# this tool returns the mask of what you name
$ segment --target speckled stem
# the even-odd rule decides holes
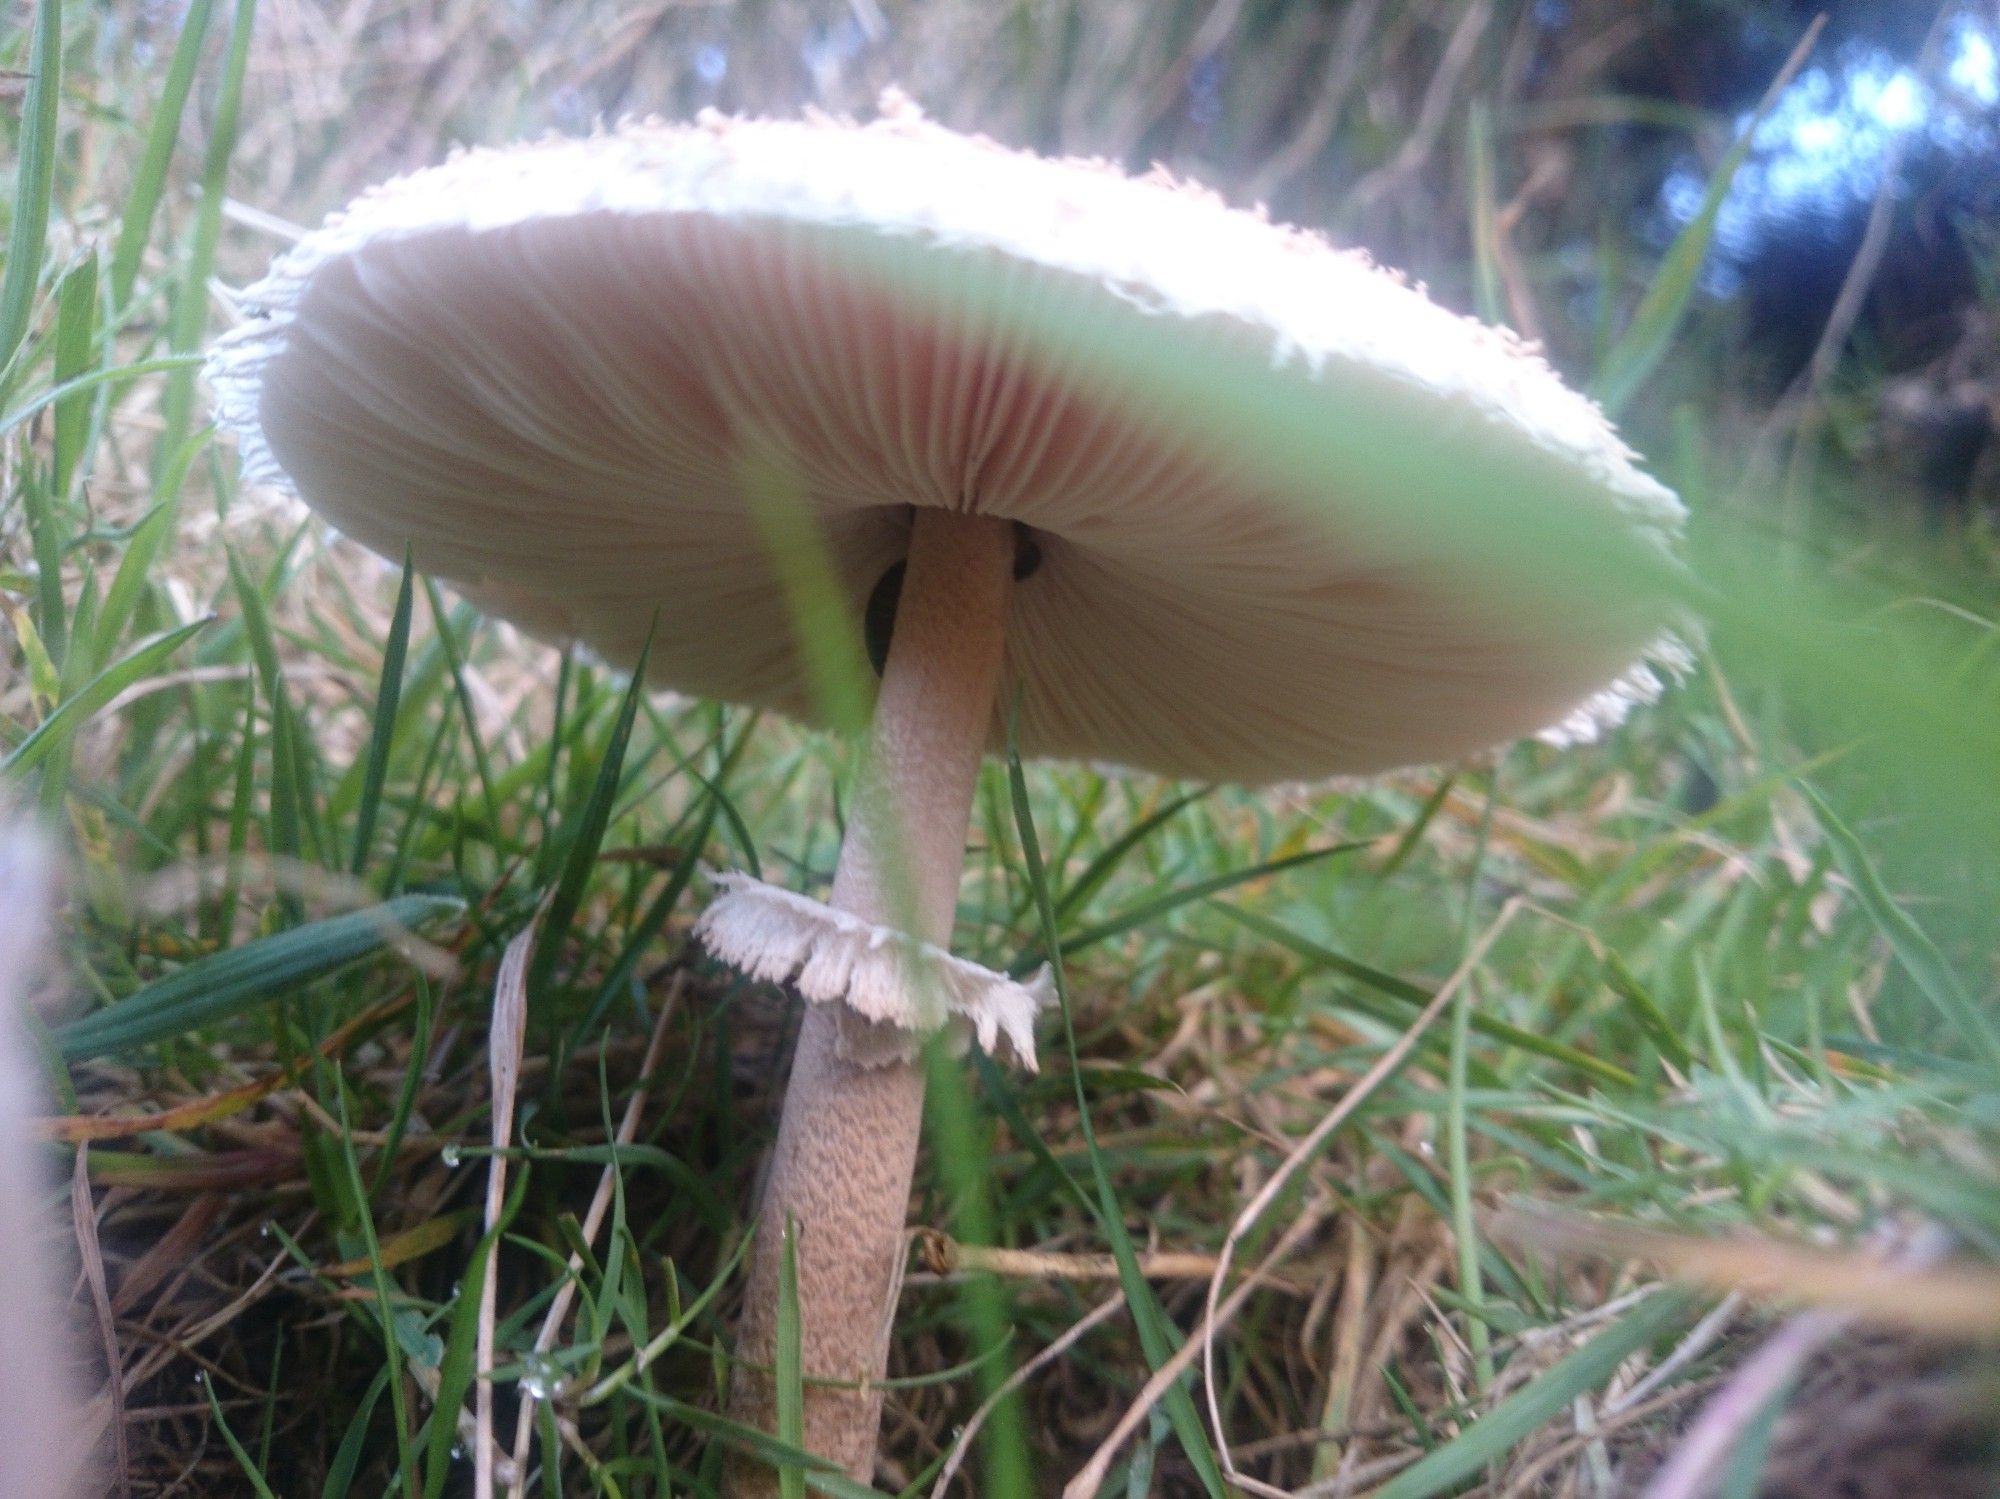
[[[882,1395],[870,1386],[884,1374],[894,1275],[903,1240],[925,1088],[922,1063],[859,1067],[839,1055],[840,1012],[834,1005],[814,1005],[804,1016],[756,1233],[730,1400],[732,1418],[774,1432],[775,1404],[771,1368],[784,1225],[794,1224],[803,1373],[860,1388],[804,1387],[804,1446],[864,1480],[872,1475]],[[1012,591],[1013,535],[1008,522],[924,508],[915,514],[905,579],[872,727],[869,754],[830,896],[833,906],[940,946],[949,945],[974,786],[992,712]],[[777,1492],[775,1473],[761,1463],[739,1458],[731,1466],[728,1492],[737,1499]]]

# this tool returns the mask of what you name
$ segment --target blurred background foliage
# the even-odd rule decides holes
[[[1032,0],[1016,4],[751,0],[729,4],[468,4],[269,6],[260,21],[231,188],[241,202],[307,222],[369,181],[431,162],[449,145],[582,130],[635,113],[685,117],[700,109],[787,113],[804,106],[868,117],[882,88],[900,86],[943,123],[1042,151],[1105,156],[1140,171],[1155,163],[1373,252],[1463,310],[1478,311],[1471,204],[1489,194],[1497,313],[1575,377],[1593,370],[1637,304],[1671,238],[1698,215],[1710,176],[1816,15],[1826,12],[1818,44],[1777,100],[1719,211],[1692,332],[1677,347],[1678,379],[1660,385],[1633,419],[1655,453],[1677,402],[1752,424],[1807,370],[1881,196],[1893,208],[1849,331],[1862,388],[1839,435],[1844,455],[1890,461],[1897,484],[1963,514],[1997,493],[1975,409],[1997,376],[1989,303],[2000,212],[2000,87],[1990,6],[1838,0],[1836,4],[1545,0],[1517,4],[1283,0]],[[114,89],[121,62],[143,76],[172,50],[180,10],[162,5],[108,12],[93,49]]]

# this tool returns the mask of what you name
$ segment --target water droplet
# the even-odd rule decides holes
[[[518,1383],[522,1393],[534,1400],[545,1401],[551,1398],[560,1383],[560,1373],[553,1360],[545,1354],[529,1353],[522,1356],[522,1372]]]
[[[461,1147],[455,1142],[445,1144],[440,1153],[440,1158],[443,1164],[449,1169],[456,1169],[462,1164],[462,1154]]]

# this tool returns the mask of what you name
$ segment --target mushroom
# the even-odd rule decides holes
[[[1669,560],[1682,512],[1589,403],[1511,337],[1456,316],[1364,258],[1165,178],[1016,152],[938,127],[893,95],[876,123],[701,118],[459,155],[366,195],[284,255],[243,300],[250,317],[217,346],[207,372],[251,476],[287,483],[345,532],[389,558],[405,554],[529,630],[632,664],[651,632],[651,680],[815,721],[819,710],[748,489],[775,474],[831,561],[852,620],[891,625],[863,774],[828,902],[730,874],[697,929],[715,955],[802,994],[806,1006],[753,1246],[730,1409],[739,1420],[772,1429],[776,1286],[788,1231],[795,1240],[807,1448],[867,1476],[925,1085],[919,1045],[937,1029],[1033,1066],[1033,1021],[1046,993],[948,953],[977,768],[1012,725],[1020,751],[1251,785],[1446,760],[1537,731],[1584,738],[1656,689],[1670,612],[1661,589],[1581,582],[1597,559],[1562,559],[1541,522],[1639,559]]]

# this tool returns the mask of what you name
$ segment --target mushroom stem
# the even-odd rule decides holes
[[[872,1472],[892,1307],[919,1133],[925,1079],[921,1060],[866,1067],[841,1056],[841,1027],[868,1023],[831,1005],[813,1005],[804,1016],[756,1231],[730,1401],[730,1415],[746,1424],[775,1431],[774,1355],[779,1276],[787,1221],[795,1236],[803,1395],[803,1446],[865,1480]],[[989,730],[1012,591],[1015,544],[1011,526],[1002,520],[926,508],[916,511],[905,577],[864,764],[831,895],[832,906],[944,948],[950,944],[974,786]],[[777,1492],[773,1471],[744,1458],[732,1464],[729,1491],[738,1497]]]

